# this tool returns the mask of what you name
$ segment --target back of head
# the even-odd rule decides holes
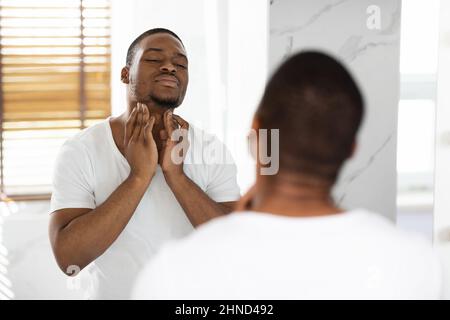
[[[279,129],[279,173],[292,174],[298,174],[330,183],[334,183],[341,167],[345,160],[351,156],[357,132],[363,116],[363,98],[357,85],[347,70],[336,60],[325,54],[317,52],[301,52],[294,55],[282,64],[268,82],[264,95],[256,114],[261,129]]]

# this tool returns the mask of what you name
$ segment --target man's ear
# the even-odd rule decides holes
[[[352,145],[350,155],[349,153],[349,158],[351,158],[355,155],[357,148],[357,144],[356,140],[355,140]]]
[[[256,115],[253,118],[251,128],[247,136],[249,145],[249,150],[252,157],[255,161],[258,161],[257,157],[258,153],[258,136],[260,125],[259,119],[258,119]]]
[[[129,71],[128,67],[123,67],[121,71],[121,81],[125,84],[129,84]]]
[[[256,115],[253,117],[251,129],[256,130],[254,131],[258,131],[260,128],[260,122],[257,116]]]

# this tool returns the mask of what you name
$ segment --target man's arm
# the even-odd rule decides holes
[[[109,197],[103,204],[94,209],[76,208],[56,210],[52,214],[49,227],[49,235],[55,257],[62,271],[68,274],[68,267],[72,265],[78,266],[80,270],[106,251],[117,238],[125,227],[132,216],[147,188],[155,172],[157,163],[157,150],[151,131],[155,120],[153,116],[149,121],[148,108],[140,108],[134,108],[125,126],[125,156],[130,166],[130,175]]]
[[[68,273],[68,267],[74,265],[82,269],[106,251],[117,238],[125,227],[132,216],[142,197],[147,187],[146,182],[142,181],[135,177],[130,176],[116,189],[104,203],[95,209],[71,208],[54,211],[51,216],[49,228],[49,232],[50,240],[57,263],[63,272]]]
[[[169,175],[165,177],[168,184],[193,226],[195,227],[214,218],[231,212],[234,208],[235,202],[226,202],[220,203],[213,200],[199,187],[188,177],[184,174],[172,177]]]
[[[234,209],[235,202],[228,202],[218,203],[213,200],[188,177],[184,174],[183,167],[183,161],[189,147],[189,143],[187,135],[189,127],[188,123],[178,115],[174,115],[170,109],[162,115],[166,132],[161,135],[167,137],[164,145],[164,149],[161,161],[161,165],[166,181],[194,227],[216,217],[221,216],[230,212]],[[179,142],[172,140],[174,131],[179,129],[181,133]],[[174,159],[174,157],[179,157],[179,159]]]

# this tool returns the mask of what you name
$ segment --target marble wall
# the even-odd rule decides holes
[[[336,200],[343,206],[349,208],[364,207],[380,213],[394,220],[396,209],[396,134],[399,91],[399,53],[401,0],[270,0],[270,42],[269,59],[271,71],[293,52],[310,49],[322,50],[339,58],[347,65],[358,81],[366,99],[366,117],[358,138],[358,150],[353,159],[346,164],[334,192]]]

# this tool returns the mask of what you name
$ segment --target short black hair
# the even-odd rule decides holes
[[[351,155],[358,130],[362,121],[364,110],[364,101],[358,86],[344,66],[335,59],[323,53],[312,51],[306,51],[295,54],[283,63],[270,79],[256,114],[261,129],[279,129],[279,172],[292,173],[299,173],[323,181],[334,183],[342,165]]]
[[[180,41],[184,48],[184,45],[182,41],[179,36],[172,31],[168,29],[162,28],[154,28],[148,30],[144,32],[135,39],[130,45],[127,51],[126,62],[126,67],[130,67],[136,51],[138,44],[145,38],[151,35],[158,33],[166,33],[171,35]]]

